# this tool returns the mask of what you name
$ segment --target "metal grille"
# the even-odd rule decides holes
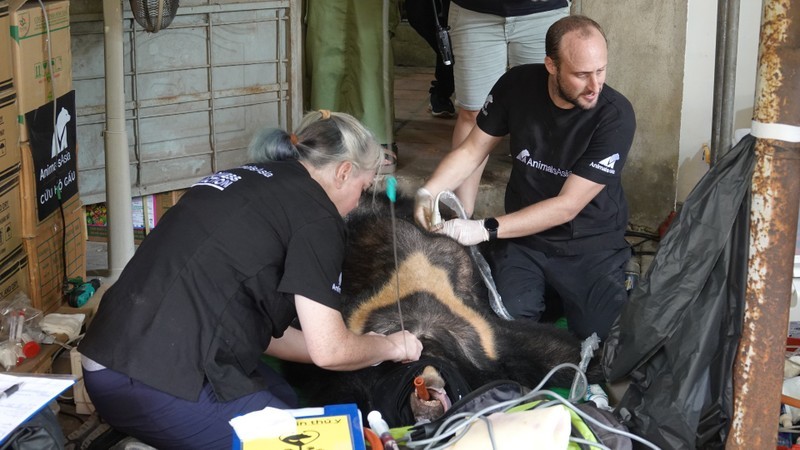
[[[182,6],[169,28],[159,33],[147,33],[136,25],[131,13],[126,13],[124,26],[126,115],[131,167],[132,195],[137,196],[185,188],[199,179],[216,171],[238,166],[245,162],[247,144],[254,133],[265,126],[291,128],[301,117],[300,63],[298,2],[293,0],[246,3],[221,3],[210,6]],[[72,16],[73,81],[75,86],[78,129],[78,184],[82,201],[87,204],[105,201],[104,122],[104,85],[102,55],[103,23],[97,15]]]
[[[148,32],[157,32],[167,27],[171,23],[175,16],[179,5],[179,0],[130,0],[130,5],[136,22]]]

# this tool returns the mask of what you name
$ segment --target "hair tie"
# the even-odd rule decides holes
[[[331,117],[331,113],[330,110],[324,109],[319,110],[322,116],[322,120],[326,120],[330,118]]]
[[[290,136],[290,141],[292,144],[293,145],[298,145],[299,141],[297,135],[293,133],[290,133],[289,138]]]

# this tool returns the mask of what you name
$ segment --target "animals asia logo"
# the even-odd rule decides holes
[[[60,204],[64,204],[78,192],[77,173],[77,143],[75,101],[75,91],[73,90],[50,102],[25,114],[25,123],[28,129],[36,188],[36,207],[39,221],[43,220],[50,214],[58,209]]]
[[[55,128],[52,138],[51,153],[51,157],[55,157],[60,153],[69,147],[68,138],[68,125],[72,117],[67,109],[62,107],[58,114],[56,121]]]
[[[590,163],[590,166],[594,168],[610,174],[615,174],[615,164],[620,158],[619,152],[612,155],[596,163],[594,162]]]

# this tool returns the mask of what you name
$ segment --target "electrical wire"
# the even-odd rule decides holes
[[[45,26],[47,48],[48,58],[46,66],[50,74],[50,79],[53,90],[53,129],[55,134],[57,121],[57,97],[56,83],[54,71],[52,64],[53,64],[51,38],[51,33],[48,14],[45,6],[42,0],[37,0],[42,10]]]
[[[405,443],[410,448],[417,448],[424,444],[441,443],[443,439],[452,437],[475,421],[487,414],[498,411],[505,411],[509,409],[545,394],[558,395],[541,389],[552,376],[556,372],[564,368],[574,368],[584,382],[586,377],[580,370],[577,365],[569,363],[565,363],[557,366],[550,370],[540,383],[532,390],[528,393],[516,399],[509,400],[491,405],[483,409],[473,413],[464,413],[456,414],[447,419],[437,430],[432,438]],[[452,443],[445,442],[445,446],[436,447],[428,446],[424,450],[436,450],[440,448],[444,448]],[[455,427],[448,429],[449,425],[462,418],[466,418],[466,420],[456,424]],[[490,430],[490,438],[493,438]]]
[[[83,333],[63,343],[56,341],[52,343],[57,344],[62,347],[56,350],[51,357],[51,366],[55,361],[65,350],[70,351],[76,346],[70,344],[78,342],[84,337],[85,333]]]
[[[57,124],[58,92],[56,86],[56,77],[53,65],[51,32],[47,10],[43,0],[38,0],[44,20],[45,28],[47,54],[48,56],[46,67],[46,71],[50,74],[50,82],[52,86],[53,104],[53,133],[57,133]],[[62,222],[62,258],[64,279],[62,289],[62,298],[66,298],[66,291],[69,284],[66,257],[66,224],[65,217],[61,195],[61,189],[56,186],[56,195],[61,216]]]
[[[611,450],[610,448],[602,444],[597,442],[593,442],[588,440],[575,437],[570,437],[570,442],[578,443],[578,444],[599,448],[602,450]]]
[[[628,432],[610,427],[600,422],[577,408],[571,403],[555,392],[542,388],[557,371],[568,368],[575,370],[581,377],[585,378],[579,367],[571,363],[564,363],[553,368],[534,389],[519,398],[495,404],[473,413],[465,413],[455,414],[447,420],[440,426],[432,437],[414,441],[406,441],[405,446],[412,449],[421,448],[425,450],[442,450],[451,446],[453,442],[462,438],[471,424],[478,420],[489,420],[484,417],[490,413],[500,411],[505,412],[514,407],[543,396],[550,397],[551,401],[541,403],[531,409],[561,404],[573,411],[585,421],[608,432],[618,434],[641,443],[650,448],[660,450],[660,448],[645,439]],[[492,430],[489,426],[489,436],[492,442],[492,449],[497,449]],[[597,443],[590,443],[598,448],[605,448]]]
[[[638,231],[629,230],[625,232],[625,237],[635,237],[644,238],[647,240],[660,241],[660,236],[657,234],[650,233]]]

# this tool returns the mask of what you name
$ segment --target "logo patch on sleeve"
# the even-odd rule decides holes
[[[619,154],[616,153],[596,163],[594,162],[590,163],[590,166],[594,168],[610,174],[615,174],[615,164],[620,158]]]
[[[338,281],[332,284],[331,289],[336,292],[340,294],[341,294],[342,277],[342,273],[340,273],[339,276]]]

